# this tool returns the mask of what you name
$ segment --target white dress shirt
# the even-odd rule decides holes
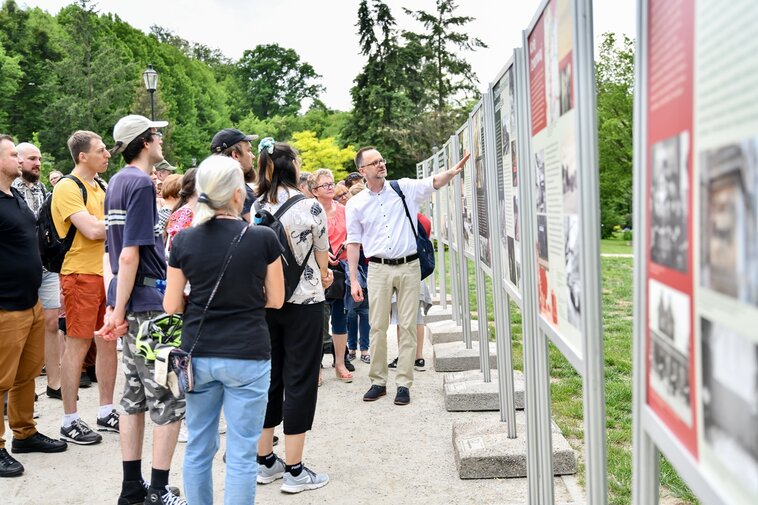
[[[433,176],[420,180],[404,178],[398,181],[400,188],[404,194],[406,203],[413,222],[413,230],[408,220],[401,198],[391,187],[389,181],[385,180],[384,186],[380,192],[373,192],[367,188],[348,200],[346,207],[347,235],[346,243],[361,243],[366,258],[373,257],[388,259],[399,259],[416,253],[417,249],[414,231],[418,228],[417,216],[421,203],[428,199],[434,191]]]

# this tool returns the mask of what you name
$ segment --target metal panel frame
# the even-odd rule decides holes
[[[440,203],[442,199],[440,192],[436,191],[434,195],[434,226],[433,233],[437,242],[438,259],[436,271],[438,272],[438,280],[440,305],[443,310],[447,310],[447,289],[445,251],[445,242],[442,238],[440,233],[442,221],[447,219],[447,216],[442,216],[441,211],[442,207]],[[432,158],[433,168],[432,173],[437,174],[442,171],[442,167],[440,163],[440,152],[444,160],[444,151],[437,151]]]
[[[486,93],[469,114],[469,153],[471,153],[470,164],[472,168],[470,180],[470,194],[472,204],[475,258],[474,262],[476,285],[479,339],[480,369],[483,375],[483,381],[487,383],[491,382],[491,372],[489,362],[489,325],[486,307],[486,281],[484,265],[478,257],[482,247],[479,229],[478,206],[476,191],[476,162],[472,160],[474,152],[474,135],[479,135],[479,131],[475,133],[473,117],[477,113],[481,114],[480,126],[484,126],[483,107],[483,102],[487,100],[489,95]],[[481,168],[486,170],[486,164]]]
[[[513,361],[510,304],[509,297],[499,279],[504,278],[501,257],[501,228],[497,218],[490,230],[490,240],[492,245],[492,277],[493,299],[496,339],[500,420],[507,423],[508,438],[517,438],[515,418],[515,391],[513,371]],[[484,107],[485,141],[487,145],[486,152],[493,154],[485,158],[489,183],[487,187],[488,212],[490,216],[499,216],[498,207],[498,186],[495,182],[498,178],[496,157],[502,154],[496,150],[494,112],[494,83],[498,81],[512,65],[512,58],[499,77],[489,85],[488,92],[483,99]]]
[[[460,177],[454,178],[456,210],[454,213],[457,225],[457,236],[459,244],[458,265],[458,272],[459,286],[461,297],[461,323],[466,349],[472,349],[471,314],[470,307],[467,256],[465,252],[465,242],[463,238],[463,220],[461,204],[461,199],[463,188]],[[458,133],[464,128],[468,128],[468,120],[462,127],[457,130],[456,135],[452,138],[454,153],[458,153]]]
[[[452,192],[453,196],[453,205],[451,209],[449,204],[447,216],[448,224],[448,258],[450,270],[452,309],[453,321],[458,325],[462,325],[462,305],[460,300],[461,292],[459,288],[460,284],[460,280],[458,274],[458,257],[459,251],[457,242],[453,240],[451,230],[455,227],[455,235],[457,235],[457,220],[455,217],[458,213],[456,209],[456,201],[455,179],[448,187],[448,192]],[[453,142],[452,135],[443,146],[445,154],[445,169],[447,169],[449,164],[447,157],[447,149]]]
[[[526,133],[518,144],[519,158],[524,169],[519,174],[521,206],[522,268],[522,324],[527,424],[527,451],[528,503],[540,505],[554,503],[551,424],[549,412],[544,416],[544,403],[549,408],[549,398],[544,399],[544,385],[549,383],[549,378],[539,374],[537,355],[541,347],[544,356],[546,343],[539,331],[538,321],[536,261],[536,251],[530,245],[535,243],[536,218],[531,187],[533,178],[531,167],[531,135]],[[528,53],[520,47],[514,51],[516,75],[517,112],[519,132],[531,133],[530,120]],[[522,35],[523,47],[528,47],[527,40],[528,32],[524,31]]]

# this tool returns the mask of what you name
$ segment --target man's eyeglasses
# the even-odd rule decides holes
[[[164,135],[160,132],[150,132],[151,136],[159,138],[162,138],[163,136]]]
[[[331,189],[335,187],[335,184],[332,182],[328,182],[330,183],[324,183],[315,187],[314,189]]]
[[[382,158],[367,164],[361,166],[361,168],[370,167],[377,167],[381,164],[385,165],[386,167],[387,162],[388,161]]]

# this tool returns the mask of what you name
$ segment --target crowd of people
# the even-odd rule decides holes
[[[325,348],[332,351],[336,379],[351,383],[356,359],[369,366],[371,385],[362,400],[375,401],[386,394],[389,369],[397,369],[395,405],[408,405],[414,370],[424,370],[422,316],[430,301],[421,281],[415,235],[418,226],[429,227],[429,220],[419,214],[419,204],[461,171],[466,157],[455,168],[423,180],[399,179],[404,199],[389,186],[386,162],[375,147],[360,148],[355,159],[356,171],[338,183],[327,167],[310,174],[301,171],[298,153],[290,145],[264,137],[253,151],[257,137],[228,127],[212,138],[209,157],[182,175],[163,158],[161,129],[168,123],[133,114],[120,119],[113,128],[114,147],[109,150],[97,132],[75,131],[67,141],[74,165],[70,174],[50,173],[51,192],[40,182],[41,154],[38,147],[0,134],[0,377],[0,394],[6,398],[12,453],[65,451],[68,444],[95,445],[109,432],[120,437],[123,478],[118,504],[212,504],[212,460],[219,447],[219,424],[223,409],[227,437],[225,503],[254,503],[256,486],[282,479],[282,492],[295,493],[325,486],[330,478],[303,465],[306,434],[313,426]],[[183,397],[157,378],[153,348],[147,350],[140,329],[166,314],[182,314],[181,349],[192,355],[194,388]],[[59,272],[45,271],[40,260],[36,222],[47,198],[58,237],[74,236]],[[46,396],[62,400],[63,412],[59,436],[51,437],[36,431],[34,419],[35,378],[46,373]],[[188,434],[183,468],[184,496],[169,484],[169,472],[183,421]],[[3,424],[0,428],[0,478],[23,474],[24,466],[7,451]],[[96,380],[100,405],[95,413],[78,412],[78,391]],[[141,474],[147,412],[153,424],[150,480]],[[389,361],[385,334],[390,323],[398,325],[398,357]],[[119,349],[125,384],[118,408],[113,402]],[[106,183],[101,177],[115,154],[123,158],[123,167]],[[283,425],[284,457],[276,455],[274,429]]]

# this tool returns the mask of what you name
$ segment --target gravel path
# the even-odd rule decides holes
[[[394,392],[394,373],[390,372],[387,396],[374,403],[365,403],[360,399],[370,385],[367,377],[369,365],[357,362],[354,383],[340,383],[334,376],[330,357],[325,358],[324,383],[321,387],[315,425],[306,442],[305,464],[319,472],[327,472],[332,480],[324,488],[289,496],[279,491],[280,482],[258,487],[256,503],[297,505],[314,504],[352,505],[401,503],[414,504],[506,504],[527,502],[527,479],[487,480],[460,480],[455,467],[452,443],[452,425],[455,420],[482,418],[497,420],[497,413],[450,413],[445,410],[442,389],[442,375],[432,371],[432,350],[427,340],[425,351],[428,371],[416,374],[410,405],[399,408],[392,403]],[[60,454],[22,454],[17,457],[27,467],[23,477],[0,480],[0,503],[14,505],[115,504],[120,488],[121,468],[118,435],[104,433],[104,442],[96,446],[69,445],[68,451]],[[37,406],[41,414],[38,427],[42,433],[56,437],[62,414],[62,402],[41,396]],[[583,498],[575,477],[555,478],[555,503],[578,504]],[[97,387],[80,391],[80,413],[90,425],[94,425],[97,402]],[[225,439],[222,435],[222,447],[214,461],[214,478],[216,503],[223,503],[223,464],[221,459]],[[181,465],[185,446],[179,443],[171,474],[171,483],[181,487]],[[37,392],[45,391],[45,378],[38,378]],[[149,477],[149,456],[143,462],[143,473]],[[394,352],[394,336],[390,336],[390,353]]]

